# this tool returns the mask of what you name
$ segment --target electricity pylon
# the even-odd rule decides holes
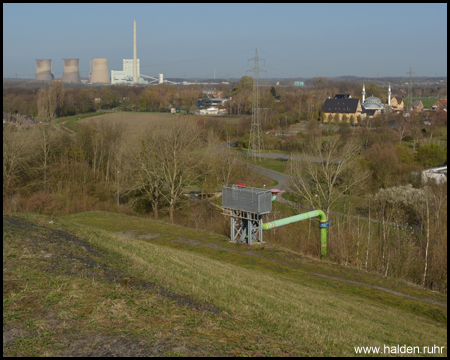
[[[409,77],[408,92],[408,109],[407,111],[408,113],[412,111],[412,74],[414,74],[410,66],[410,71],[407,73],[411,76]]]
[[[261,150],[264,150],[264,145],[262,129],[261,122],[261,115],[259,105],[259,72],[267,72],[264,70],[259,69],[258,61],[263,59],[258,58],[257,49],[255,49],[255,57],[247,61],[254,61],[254,68],[246,71],[253,71],[253,85],[252,108],[252,118],[251,127],[248,150],[248,155],[253,157],[254,162],[258,156],[260,159]]]

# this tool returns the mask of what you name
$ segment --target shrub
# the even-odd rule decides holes
[[[421,164],[426,167],[435,167],[443,165],[447,157],[446,153],[439,145],[435,144],[420,146],[418,150],[416,155],[415,160]]]

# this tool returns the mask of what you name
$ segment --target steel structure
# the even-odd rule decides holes
[[[408,113],[412,111],[412,74],[414,74],[414,72],[412,72],[412,68],[410,66],[410,71],[406,73],[410,75],[409,79],[408,88],[408,106],[407,111]]]
[[[270,212],[272,208],[272,194],[270,190],[260,189],[245,186],[246,185],[240,184],[235,185],[225,185],[222,190],[222,205],[224,209],[224,214],[231,217],[231,242],[247,242],[250,246],[254,240],[262,244],[263,238],[262,230],[263,226],[262,215]]]
[[[325,260],[327,256],[327,227],[332,224],[327,221],[325,213],[321,210],[316,210],[273,221],[263,224],[262,216],[270,212],[272,208],[272,203],[277,198],[277,194],[285,192],[277,189],[270,189],[270,190],[248,187],[244,184],[238,184],[234,185],[225,185],[222,189],[222,206],[224,210],[224,215],[230,216],[231,222],[230,241],[241,243],[246,242],[250,245],[255,241],[263,243],[263,230],[269,230],[275,228],[315,217],[320,217],[320,223],[321,259]]]
[[[247,61],[254,61],[254,65],[253,69],[247,70],[247,72],[252,71],[254,75],[253,76],[253,85],[252,108],[252,118],[250,135],[249,139],[248,154],[253,157],[253,160],[256,160],[256,157],[260,157],[261,150],[264,150],[264,145],[262,129],[261,124],[261,117],[259,105],[259,72],[267,72],[264,70],[259,69],[259,60],[265,60],[259,58],[257,53],[257,49],[255,49],[255,57]]]

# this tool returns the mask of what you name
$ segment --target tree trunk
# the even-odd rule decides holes
[[[368,230],[367,244],[366,253],[365,265],[365,269],[367,272],[368,262],[369,252],[369,248],[371,228],[370,210],[370,200],[369,202],[369,213]]]
[[[424,286],[425,288],[426,282],[427,271],[428,259],[428,252],[430,237],[430,228],[429,211],[429,207],[428,198],[427,196],[426,201],[427,218],[426,233],[426,242],[425,261],[424,270],[422,286]]]
[[[360,234],[360,218],[358,214],[357,231],[357,246],[356,261],[356,265],[359,270],[359,252]]]

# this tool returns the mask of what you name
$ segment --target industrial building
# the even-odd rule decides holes
[[[35,80],[51,81],[55,78],[52,72],[52,60],[50,59],[36,59],[36,65]]]
[[[134,83],[133,76],[134,78],[134,71],[133,67],[134,59],[123,59],[123,70],[119,71],[111,70],[111,84],[124,84],[133,85]],[[148,84],[149,82],[145,80],[141,77],[140,70],[140,59],[137,59],[137,84]]]
[[[89,76],[89,82],[92,84],[110,84],[111,82],[109,75],[108,68],[108,59],[106,58],[93,58],[91,62],[91,70]]]
[[[113,70],[109,73],[107,58],[92,58],[91,63],[89,77],[89,84],[109,84],[148,85],[153,85],[165,83],[176,84],[180,84],[175,82],[164,80],[163,74],[158,74],[158,78],[140,74],[140,61],[137,57],[136,26],[136,21],[134,21],[134,34],[133,55],[133,59],[123,59],[123,70],[117,71]],[[79,59],[63,59],[63,74],[61,80],[67,83],[79,83],[86,82],[81,80],[79,70]],[[36,59],[36,67],[35,80],[53,81],[54,77],[52,70],[52,60],[48,59]]]
[[[62,81],[68,83],[81,83],[81,80],[79,72],[79,59],[63,59],[63,72]]]

